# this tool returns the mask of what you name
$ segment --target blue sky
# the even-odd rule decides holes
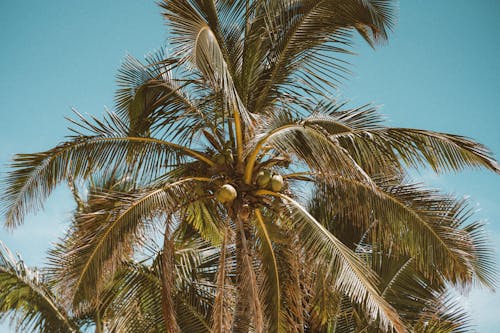
[[[151,0],[89,1],[64,0],[40,1],[0,1],[0,171],[4,172],[13,153],[45,150],[60,142],[67,133],[65,116],[71,116],[71,106],[84,113],[100,116],[106,106],[112,108],[116,71],[127,52],[138,57],[163,45],[168,37],[157,7]],[[354,74],[343,85],[337,95],[356,104],[371,102],[380,105],[391,126],[423,128],[466,135],[488,146],[498,159],[500,155],[499,107],[500,95],[500,3],[496,0],[469,1],[463,0],[430,1],[406,0],[400,4],[399,22],[388,44],[374,51],[359,42],[355,49],[360,54],[350,59]],[[28,264],[37,265],[43,263],[47,248],[61,235],[71,214],[72,201],[63,187],[48,200],[44,211],[28,218],[23,226],[11,232],[0,228],[0,239],[13,250],[22,253]],[[455,175],[437,176],[425,170],[418,175],[419,179],[450,192],[467,195],[477,204],[478,216],[489,221],[488,229],[497,249],[500,242],[500,176],[481,171],[467,171]],[[466,301],[480,332],[493,333],[500,327],[500,295],[475,290]],[[9,332],[5,326],[0,326],[0,331]]]

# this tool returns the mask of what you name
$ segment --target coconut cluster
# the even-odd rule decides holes
[[[258,172],[256,178],[256,184],[259,188],[264,189],[269,189],[269,188],[276,192],[277,192],[281,191],[284,185],[284,181],[282,176],[279,174],[273,173],[269,170],[265,169]]]
[[[278,192],[282,190],[284,186],[284,179],[280,174],[274,173],[270,170],[265,169],[259,171],[256,176],[255,180],[255,184],[261,189],[270,189],[275,192]],[[215,194],[215,198],[220,202],[224,204],[230,203],[236,199],[238,195],[236,188],[232,185],[227,183],[219,187]]]

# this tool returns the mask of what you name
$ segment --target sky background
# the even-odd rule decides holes
[[[164,45],[168,36],[155,1],[146,0],[86,0],[12,1],[0,0],[0,172],[4,172],[13,153],[42,151],[55,146],[68,134],[66,116],[71,116],[71,107],[81,112],[101,116],[106,106],[112,109],[116,71],[127,52],[140,58],[146,53]],[[496,0],[467,1],[463,0],[432,1],[406,0],[399,5],[399,21],[388,43],[374,51],[360,42],[354,47],[358,55],[351,58],[353,75],[343,83],[336,96],[358,105],[370,102],[380,105],[391,126],[420,128],[466,135],[488,146],[498,159],[500,155],[500,36],[500,2]],[[70,218],[73,205],[68,191],[62,187],[49,198],[43,212],[28,217],[24,225],[12,231],[0,228],[0,238],[10,249],[21,253],[28,265],[42,265],[51,243],[61,236]],[[481,171],[467,171],[455,175],[437,176],[423,169],[416,177],[420,180],[449,192],[469,196],[478,209],[477,216],[488,221],[488,230],[499,257],[500,231],[500,176]],[[471,312],[479,332],[496,333],[500,324],[500,295],[483,290],[473,292],[464,301]],[[6,325],[0,325],[0,332],[10,332]]]

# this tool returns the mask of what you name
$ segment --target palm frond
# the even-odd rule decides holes
[[[102,283],[115,272],[123,261],[132,255],[134,246],[142,244],[144,235],[154,222],[154,218],[174,213],[184,204],[192,200],[189,189],[193,183],[193,179],[185,179],[156,188],[135,193],[126,193],[102,192],[96,195],[94,200],[101,203],[97,210],[84,212],[76,215],[74,229],[69,231],[69,236],[52,255],[52,261],[57,275],[64,280],[64,288],[67,298],[76,304],[84,300],[93,300],[98,294],[102,288]]]
[[[265,272],[265,278],[266,286],[264,291],[266,295],[266,302],[267,308],[265,312],[268,316],[269,327],[268,331],[272,333],[285,332],[284,327],[284,318],[281,307],[281,286],[278,264],[271,237],[272,237],[264,214],[258,208],[255,212],[256,235],[260,241],[260,250],[262,259],[263,272]]]
[[[165,331],[165,325],[162,314],[161,303],[161,285],[159,275],[154,268],[144,265],[136,263],[129,263],[121,268],[117,273],[108,289],[104,295],[107,302],[111,303],[110,310],[113,314],[110,318],[109,326],[111,331],[124,332],[152,332]]]
[[[257,135],[256,136],[248,149],[248,160],[244,175],[246,183],[249,183],[252,175],[254,164],[261,153],[262,148],[266,146],[277,151],[284,156],[294,155],[301,162],[307,165],[311,171],[315,171],[317,175],[328,181],[330,176],[339,174],[371,184],[371,179],[357,163],[351,157],[346,150],[340,146],[325,133],[317,128],[310,126],[303,122],[297,122],[292,119],[280,119],[277,117],[264,132]]]
[[[475,255],[475,246],[467,227],[467,216],[463,214],[467,207],[465,202],[455,200],[453,197],[439,194],[434,191],[425,189],[418,185],[407,185],[390,182],[374,187],[338,176],[333,186],[320,187],[311,201],[310,210],[323,217],[337,216],[340,222],[345,221],[350,225],[367,225],[372,219],[377,220],[382,235],[379,241],[387,246],[391,246],[393,252],[414,257],[420,270],[431,280],[444,278],[451,282],[469,286],[478,275],[484,276],[483,280],[492,282],[494,273],[491,268],[491,252],[488,251],[487,242],[478,234],[478,247],[484,249]],[[478,262],[483,264],[485,269],[475,272],[475,266]],[[342,198],[341,203],[337,198]],[[479,256],[485,255],[484,259]]]
[[[78,326],[68,311],[60,306],[60,301],[48,286],[47,281],[43,274],[35,269],[28,268],[20,257],[17,261],[12,254],[4,244],[0,242],[0,321],[11,316],[13,324],[15,322],[16,330],[23,332],[79,332]]]
[[[351,38],[350,29],[356,29],[372,46],[377,39],[386,39],[388,30],[393,25],[393,5],[391,1],[333,1],[317,0],[313,1],[279,1],[262,4],[265,24],[255,21],[260,26],[265,26],[268,34],[269,64],[270,69],[262,72],[261,77],[254,91],[258,97],[252,110],[262,110],[277,97],[279,89],[298,89],[307,93],[312,92],[321,94],[320,89],[336,81],[338,76],[345,72],[344,61],[336,56],[340,53],[348,53],[346,46]]]
[[[496,172],[500,174],[500,168],[497,162],[493,159],[489,150],[482,145],[462,136],[421,130],[393,128],[387,130],[386,134],[390,141],[395,143],[394,147],[406,163],[410,165],[421,163],[422,159],[411,156],[421,154],[422,158],[436,171],[460,170],[469,167],[476,167],[481,166]]]
[[[199,87],[194,78],[190,80],[188,72],[180,70],[183,68],[176,59],[166,57],[164,48],[146,57],[145,65],[131,56],[126,57],[121,67],[117,78],[119,88],[115,97],[117,113],[129,124],[128,136],[150,136],[157,133],[164,140],[180,139],[180,137],[193,135],[192,130],[202,123],[206,124],[206,116],[198,107],[196,100],[192,100],[186,90],[189,85]],[[177,79],[178,74],[184,76],[183,80]],[[182,140],[176,141],[183,144]]]
[[[330,269],[331,278],[335,277],[332,283],[341,292],[347,296],[355,303],[362,305],[368,316],[375,320],[379,320],[380,328],[384,330],[394,329],[398,332],[406,332],[405,327],[396,311],[381,297],[377,288],[378,279],[375,273],[356,256],[354,252],[347,247],[334,236],[301,205],[291,198],[285,195],[264,190],[259,190],[260,195],[271,195],[281,198],[286,204],[289,210],[286,222],[299,233],[300,240],[311,258],[320,258],[323,263],[327,262]]]
[[[372,268],[378,273],[381,278],[380,286],[381,294],[398,312],[403,319],[407,322],[416,322],[424,309],[426,309],[429,300],[433,299],[437,293],[441,292],[445,287],[443,283],[433,284],[421,274],[415,266],[412,258],[404,257],[398,257],[373,251],[370,259]]]
[[[116,274],[111,285],[104,295],[105,301],[111,303],[110,310],[113,314],[110,318],[110,327],[112,331],[141,332],[165,332],[167,327],[162,314],[161,295],[161,276],[160,269],[162,252],[155,251],[156,255],[151,264],[132,262],[126,263]],[[178,238],[178,234],[174,231],[174,278],[173,289],[171,294],[177,323],[181,332],[210,332],[208,324],[214,300],[214,286],[210,284],[209,278],[202,273],[206,270],[212,271],[219,259],[218,255],[213,254],[214,250],[203,242],[190,240],[186,241]]]
[[[388,128],[383,126],[373,107],[363,107],[351,110],[341,111],[342,104],[338,105],[319,105],[315,113],[304,120],[306,124],[319,126],[330,134],[330,138],[336,141],[349,152],[352,156],[364,169],[381,170],[386,163],[400,167],[402,163],[408,166],[416,168],[427,165],[437,172],[462,170],[468,167],[483,167],[499,173],[500,168],[487,148],[465,137],[444,133],[423,130],[404,128]],[[331,111],[326,113],[319,112]]]
[[[188,155],[204,161],[210,165],[214,164],[202,154],[176,144],[156,139],[140,137],[127,137],[127,126],[116,116],[110,113],[110,118],[104,122],[96,120],[94,124],[82,118],[82,125],[93,135],[85,135],[81,134],[62,144],[50,150],[41,153],[16,155],[11,165],[12,169],[8,175],[3,186],[2,204],[6,218],[5,224],[9,227],[14,227],[22,223],[26,214],[42,206],[44,201],[52,191],[56,185],[65,180],[81,177],[88,178],[95,172],[105,170],[111,170],[127,165],[127,156],[133,155],[133,159],[128,161],[128,165],[136,174],[144,179],[150,179],[158,174],[162,170],[160,166],[174,162],[179,163]]]
[[[458,200],[452,210],[456,221],[453,227],[462,229],[469,239],[469,247],[463,250],[471,254],[471,264],[474,275],[473,277],[478,285],[486,287],[493,291],[498,284],[498,269],[496,263],[495,253],[485,228],[485,224],[481,221],[470,221],[473,216],[473,212],[469,204],[466,200]]]
[[[200,2],[188,0],[175,1],[165,0],[159,5],[165,10],[164,14],[174,36],[173,43],[177,53],[183,62],[188,61],[194,65],[202,73],[205,80],[212,86],[213,90],[223,92],[223,97],[226,101],[229,114],[235,118],[236,131],[241,124],[249,131],[253,128],[253,117],[247,110],[242,102],[236,86],[233,74],[221,34],[213,1],[206,1]],[[241,131],[237,136],[244,135]]]
[[[419,321],[414,327],[415,332],[430,333],[469,333],[476,332],[472,324],[472,320],[466,311],[462,307],[461,301],[451,294],[446,292],[445,292],[429,302],[426,310],[423,312]]]
[[[222,218],[217,208],[216,203],[212,200],[204,198],[200,198],[199,200],[193,201],[183,207],[179,213],[185,222],[191,224],[194,229],[198,232],[203,239],[209,241],[211,244],[216,245],[220,244],[222,239]]]

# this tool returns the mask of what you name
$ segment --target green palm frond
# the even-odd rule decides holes
[[[199,123],[206,123],[206,115],[199,109],[196,101],[191,99],[187,91],[188,86],[199,86],[196,82],[195,78],[189,79],[177,59],[167,58],[164,48],[148,56],[145,64],[130,56],[126,58],[119,71],[117,84],[121,87],[117,92],[115,97],[117,113],[123,118],[127,119],[129,126],[129,136],[150,136],[157,134],[163,139],[168,141],[186,134],[184,130],[191,127],[199,126]],[[179,75],[185,76],[182,80],[178,79]],[[182,140],[178,140],[182,145]]]
[[[110,310],[115,313],[111,318],[110,326],[113,331],[140,332],[154,332],[165,331],[166,327],[162,314],[161,293],[160,253],[151,265],[131,262],[123,266],[117,273],[110,287],[104,296],[111,303]],[[207,269],[211,271],[217,262],[218,256],[213,254],[213,248],[207,247],[205,243],[196,241],[183,241],[176,238],[174,250],[175,265],[174,280],[172,296],[176,319],[181,332],[210,332],[209,326],[211,309],[213,303],[214,287],[210,283],[208,278],[203,272]]]
[[[334,134],[359,130],[375,130],[383,128],[384,120],[383,116],[378,112],[377,108],[369,104],[350,109],[345,109],[347,102],[340,102],[333,100],[325,100],[313,105],[309,105],[308,108],[313,110],[309,116],[304,119],[305,124],[314,124],[323,127],[330,134]]]
[[[261,153],[263,147],[268,146],[273,149],[286,156],[292,155],[299,159],[299,161],[305,164],[320,177],[328,182],[331,176],[341,174],[349,178],[371,183],[371,179],[358,165],[345,150],[334,141],[329,138],[324,132],[304,123],[290,121],[286,124],[274,124],[265,132],[256,136],[253,144],[249,150],[249,154],[247,166],[245,172],[245,182],[249,182],[255,161]]]
[[[180,214],[185,222],[189,223],[200,235],[204,239],[215,245],[221,244],[222,238],[222,221],[221,215],[217,208],[216,204],[213,200],[202,198],[201,199],[191,202],[181,209]]]
[[[185,179],[159,187],[135,193],[102,192],[93,194],[93,200],[101,204],[89,203],[97,209],[77,214],[75,218],[74,229],[69,231],[69,236],[53,254],[52,261],[56,267],[56,273],[64,282],[64,288],[68,298],[76,304],[83,300],[93,300],[102,288],[102,282],[114,274],[121,262],[132,255],[134,246],[142,244],[143,236],[152,225],[155,218],[174,213],[184,204],[192,200],[192,194],[188,191],[189,185],[193,183],[193,179]]]
[[[239,93],[235,84],[234,73],[229,62],[226,48],[222,39],[214,3],[210,1],[199,2],[190,0],[172,1],[166,0],[159,4],[165,10],[164,14],[167,19],[173,35],[173,42],[176,52],[183,62],[188,61],[194,65],[202,74],[205,80],[209,82],[215,92],[223,92],[223,96],[229,109],[229,114],[241,119],[247,129],[253,128],[252,115],[247,110],[242,102]]]
[[[336,76],[344,71],[343,61],[337,58],[337,54],[348,52],[345,48],[351,38],[350,29],[357,29],[372,45],[375,40],[387,38],[387,31],[393,24],[392,1],[345,1],[305,0],[303,1],[280,1],[262,2],[262,23],[257,20],[255,24],[259,24],[254,30],[256,34],[259,27],[265,24],[270,36],[266,50],[270,50],[267,57],[270,61],[268,70],[263,71],[254,90],[257,98],[255,105],[250,109],[259,110],[263,109],[276,98],[278,89],[286,90],[291,86],[306,92],[311,91],[317,91],[323,87],[329,85],[336,80]]]
[[[62,308],[58,299],[48,287],[46,277],[39,271],[27,267],[20,257],[17,261],[12,254],[4,244],[0,242],[0,322],[9,317],[11,317],[17,331],[24,332],[79,332],[78,326],[66,309]]]
[[[403,163],[411,167],[419,167],[428,165],[437,172],[461,170],[468,167],[483,167],[499,173],[500,168],[487,148],[465,137],[444,133],[406,128],[390,128],[384,127],[374,108],[367,106],[350,110],[342,111],[342,104],[319,104],[316,112],[303,120],[305,124],[318,126],[330,134],[330,138],[338,143],[349,152],[352,156],[363,168],[379,170],[387,163],[392,164],[398,167]]]
[[[177,309],[178,322],[182,332],[195,332],[206,333],[210,332],[209,320],[207,318],[208,314],[204,305],[204,301],[200,302],[199,299],[205,297],[203,293],[200,294],[198,290],[188,290],[181,294],[176,298],[178,311]]]
[[[340,144],[353,153],[355,160],[366,161],[368,153],[375,151],[389,162],[394,163],[396,156],[408,166],[416,168],[427,165],[437,172],[458,171],[470,167],[484,167],[500,174],[500,168],[487,148],[467,138],[461,136],[422,130],[399,128],[388,128],[374,131],[366,131],[336,134],[332,138],[338,140]]]
[[[382,329],[386,330],[390,328],[400,332],[406,332],[405,327],[396,311],[381,297],[377,288],[378,279],[375,273],[356,256],[354,252],[347,247],[333,235],[303,207],[294,200],[284,195],[268,191],[260,190],[261,195],[274,195],[284,200],[290,212],[285,221],[298,232],[300,241],[311,258],[320,258],[321,262],[328,263],[330,278],[338,290],[350,298],[354,303],[362,305],[369,317],[378,320]]]
[[[89,131],[92,135],[77,135],[70,140],[50,150],[41,153],[16,155],[11,166],[13,170],[8,176],[4,184],[2,201],[6,216],[6,225],[12,227],[21,224],[26,214],[42,206],[44,200],[52,191],[56,185],[65,180],[81,177],[88,178],[95,172],[103,170],[110,170],[126,166],[127,156],[133,153],[133,160],[129,161],[129,167],[133,169],[137,175],[151,179],[162,169],[157,166],[173,163],[177,164],[184,160],[187,155],[203,161],[210,165],[214,164],[201,153],[173,143],[151,138],[137,137],[127,137],[127,126],[116,116],[110,113],[110,118],[104,122],[95,119],[95,124],[82,119],[82,126]]]
[[[394,256],[383,254],[371,253],[371,266],[379,275],[381,279],[380,286],[381,294],[398,312],[403,319],[407,322],[414,322],[418,320],[421,313],[426,308],[429,301],[435,297],[435,294],[440,292],[445,288],[444,284],[433,284],[420,273],[414,264],[412,258],[404,257],[399,258]]]
[[[496,264],[494,250],[485,228],[485,223],[481,221],[471,221],[474,216],[474,212],[470,204],[467,200],[463,199],[455,202],[454,207],[451,209],[455,222],[452,227],[461,229],[467,235],[469,242],[468,246],[462,250],[470,254],[472,258],[470,264],[474,273],[473,277],[475,282],[481,286],[484,286],[494,291],[498,283],[499,273]]]
[[[431,333],[471,333],[476,331],[471,323],[472,321],[469,315],[462,307],[461,301],[451,294],[446,292],[445,292],[429,302],[418,323],[414,327],[414,332]]]
[[[256,236],[260,244],[261,261],[264,284],[262,288],[265,295],[267,307],[265,313],[267,313],[269,326],[268,331],[273,332],[286,332],[284,325],[284,316],[281,305],[282,301],[281,296],[281,285],[282,283],[280,279],[279,268],[276,255],[273,244],[273,235],[266,216],[260,210],[256,210],[255,213]]]
[[[162,314],[161,303],[157,300],[161,300],[161,283],[158,275],[154,268],[144,265],[136,263],[131,263],[123,266],[114,278],[113,282],[104,295],[104,297],[110,304],[110,309],[108,310],[113,312],[109,324],[111,331],[142,332],[157,332],[165,330],[165,325]]]
[[[467,216],[461,215],[466,204],[450,196],[440,195],[434,191],[425,189],[420,186],[389,183],[374,187],[338,176],[334,185],[319,188],[311,201],[310,210],[319,217],[333,218],[329,211],[338,216],[338,222],[347,221],[348,224],[367,226],[367,222],[376,219],[382,235],[379,241],[391,247],[395,253],[412,256],[420,269],[429,277],[440,279],[444,277],[448,281],[470,286],[474,279],[493,281],[494,272],[489,264],[491,260],[485,241],[478,231],[477,242],[483,253],[476,257],[474,253],[476,246],[467,228]],[[475,271],[476,262],[480,262],[485,254],[483,264],[490,269]],[[341,203],[338,198],[343,198]]]

